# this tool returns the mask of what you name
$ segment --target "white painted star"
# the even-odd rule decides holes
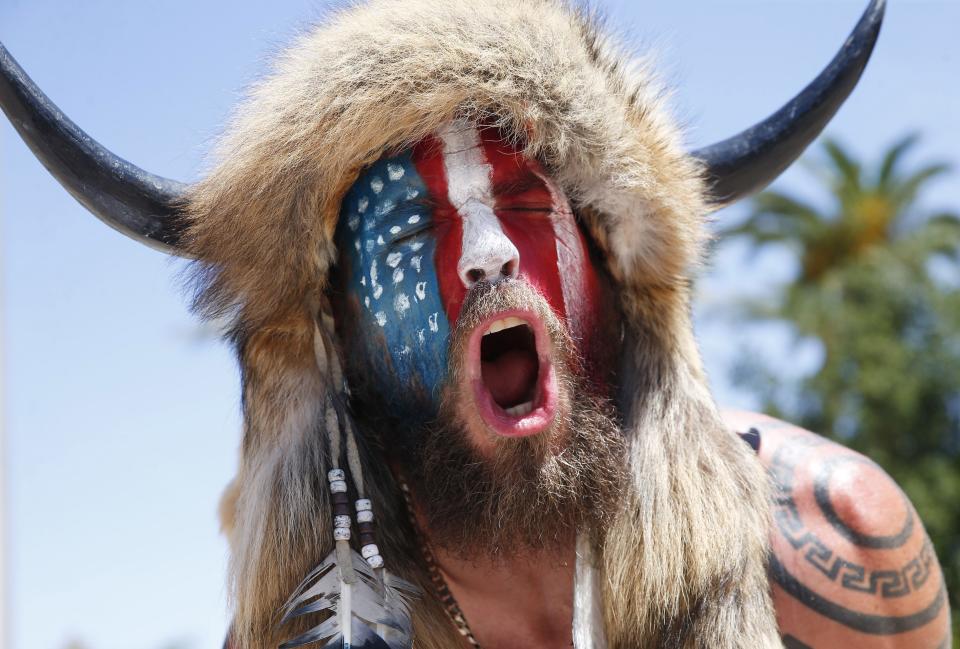
[[[394,201],[390,200],[385,200],[377,206],[375,212],[378,216],[382,216],[390,213],[394,210],[396,205]]]
[[[404,316],[406,312],[410,307],[410,303],[409,299],[406,294],[402,293],[398,293],[394,301],[394,307],[397,313],[402,317]]]
[[[395,163],[387,163],[388,176],[391,181],[396,181],[403,177],[405,172],[403,166]]]

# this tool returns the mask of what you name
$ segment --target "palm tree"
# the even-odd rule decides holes
[[[828,139],[823,144],[827,164],[809,165],[830,191],[832,205],[824,211],[799,198],[775,191],[764,192],[755,198],[752,213],[742,225],[721,233],[726,236],[746,236],[759,246],[771,243],[783,243],[795,249],[800,258],[801,269],[795,285],[799,291],[819,284],[833,271],[843,267],[878,247],[896,247],[911,253],[904,261],[920,261],[934,254],[956,254],[955,244],[960,238],[960,219],[952,213],[918,214],[916,204],[918,195],[928,182],[948,171],[950,166],[942,163],[929,164],[914,170],[902,170],[903,158],[918,142],[918,135],[912,134],[895,143],[885,154],[877,168],[867,170],[836,141]]]
[[[824,142],[825,158],[811,167],[830,194],[825,210],[801,198],[776,191],[763,192],[755,200],[747,220],[721,235],[745,237],[756,249],[776,244],[790,248],[798,261],[797,276],[770,302],[747,303],[746,317],[787,321],[800,337],[820,342],[823,362],[813,374],[796,381],[784,381],[753,354],[745,354],[737,382],[762,392],[767,412],[791,419],[803,426],[837,438],[878,461],[905,489],[923,518],[938,551],[953,600],[955,632],[960,639],[960,517],[956,504],[960,493],[960,219],[953,213],[924,211],[919,199],[929,182],[947,172],[947,164],[929,164],[911,168],[905,161],[906,154],[918,143],[914,134],[891,146],[876,165],[864,165],[833,140]],[[947,260],[940,268],[937,274],[934,259]]]
[[[920,140],[915,133],[903,138],[887,150],[878,165],[868,167],[857,160],[836,141],[827,138],[822,146],[826,156],[823,162],[804,161],[829,191],[829,206],[823,210],[804,199],[777,191],[763,192],[754,199],[752,212],[742,224],[721,232],[721,237],[746,237],[757,249],[773,244],[785,245],[793,251],[799,262],[798,274],[776,303],[752,303],[747,310],[751,317],[781,319],[791,322],[801,336],[812,336],[820,340],[828,357],[835,351],[837,337],[833,331],[839,303],[850,298],[845,273],[854,265],[870,262],[883,267],[885,273],[899,273],[903,278],[894,281],[922,284],[928,282],[928,264],[933,257],[941,256],[960,262],[960,217],[950,212],[923,213],[917,205],[917,199],[930,181],[946,173],[950,166],[942,163],[927,164],[915,169],[904,168],[904,157]]]

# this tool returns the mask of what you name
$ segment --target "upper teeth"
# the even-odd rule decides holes
[[[484,335],[495,333],[507,329],[523,325],[528,325],[527,322],[519,318],[513,316],[497,320],[491,323]]]

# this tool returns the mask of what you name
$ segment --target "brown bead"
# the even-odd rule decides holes
[[[334,504],[340,504],[349,505],[349,498],[348,494],[344,493],[331,493],[331,499]]]

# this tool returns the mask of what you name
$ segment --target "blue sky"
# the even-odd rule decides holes
[[[8,637],[10,649],[61,649],[73,638],[94,649],[218,648],[227,619],[225,593],[226,545],[218,533],[215,511],[219,493],[234,472],[240,435],[237,366],[224,345],[199,338],[176,275],[183,265],[126,239],[95,220],[50,179],[5,121],[0,124],[0,266],[5,397],[6,467]],[[302,27],[321,16],[326,3],[306,0],[169,2],[5,0],[0,5],[0,39],[55,102],[89,133],[122,156],[154,172],[188,181],[200,176],[206,151],[245,86],[263,70],[264,61]],[[865,0],[597,1],[640,51],[656,51],[661,72],[676,90],[674,104],[694,147],[723,138],[767,115],[808,82],[833,55],[866,4]],[[919,128],[926,136],[916,158],[955,160],[960,149],[957,26],[960,22],[960,3],[892,0],[878,48],[858,90],[828,130],[869,159],[904,132]],[[793,374],[809,367],[816,357],[788,346],[784,332],[776,327],[741,328],[709,315],[745,292],[761,292],[792,272],[788,257],[773,252],[748,263],[742,247],[726,246],[700,282],[697,309],[701,346],[720,402],[750,407],[752,399],[729,385],[728,370],[746,344]],[[931,205],[960,207],[958,175],[933,186]],[[813,184],[795,168],[780,180],[781,189],[809,190]],[[718,220],[737,219],[742,206],[717,214]]]

